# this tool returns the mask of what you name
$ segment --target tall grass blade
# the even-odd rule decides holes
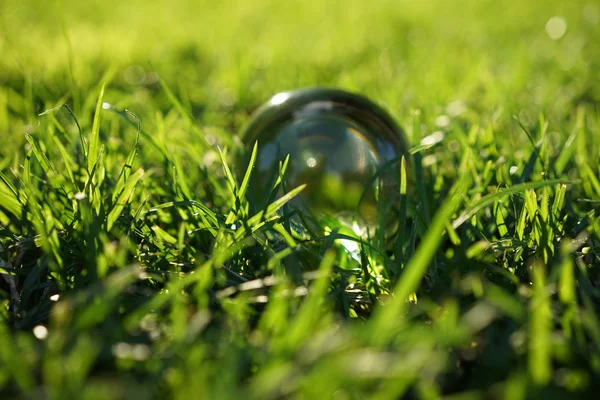
[[[91,172],[99,156],[100,152],[100,126],[101,116],[103,101],[105,90],[105,84],[103,84],[101,88],[100,92],[96,106],[93,121],[92,129],[89,141],[89,148],[87,154],[87,166],[90,176],[94,175]]]

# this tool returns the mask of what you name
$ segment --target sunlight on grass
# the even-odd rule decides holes
[[[444,396],[505,399],[583,397],[596,393],[600,379],[600,215],[600,113],[600,45],[600,6],[593,1],[357,1],[133,1],[45,2],[5,0],[0,3],[0,365],[0,397],[89,398],[280,398],[438,398]],[[293,204],[305,187],[286,187],[287,158],[264,178],[268,185],[255,199],[247,192],[260,146],[245,158],[239,135],[254,110],[275,93],[307,86],[337,87],[366,95],[389,112],[407,132],[412,151],[388,164],[403,176],[398,190],[399,227],[390,234],[387,215],[380,216],[374,232],[357,232],[331,216],[318,222]]]

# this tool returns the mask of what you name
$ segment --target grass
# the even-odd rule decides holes
[[[192,2],[38,2],[5,0],[0,3],[0,392],[2,398],[237,398],[242,394],[251,398],[560,398],[591,395],[600,388],[600,215],[600,82],[600,8],[594,1],[430,1]],[[364,94],[388,110],[405,129],[414,150],[401,172],[410,178],[400,194],[403,225],[391,243],[378,232],[364,240],[330,222],[331,230],[297,232],[295,212],[287,203],[301,187],[255,214],[246,199],[247,166],[238,161],[243,153],[238,136],[253,110],[275,92],[314,85],[338,87]],[[343,239],[357,243],[357,252],[347,251]]]

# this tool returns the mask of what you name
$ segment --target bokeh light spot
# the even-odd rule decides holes
[[[549,19],[546,24],[545,29],[548,36],[553,40],[557,40],[561,38],[565,35],[567,28],[567,23],[565,19],[559,16],[556,16]]]
[[[38,325],[33,328],[33,333],[36,338],[40,340],[44,340],[47,336],[48,334],[48,330],[45,326],[41,325]]]

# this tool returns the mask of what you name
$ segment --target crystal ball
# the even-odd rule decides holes
[[[376,222],[382,199],[392,204],[398,195],[400,156],[407,153],[408,147],[404,132],[387,112],[376,104],[363,96],[336,89],[310,88],[276,94],[256,111],[241,135],[246,151],[246,166],[256,140],[258,143],[258,153],[248,191],[251,202],[263,202],[257,207],[264,207],[275,182],[280,163],[289,155],[289,162],[284,177],[284,189],[290,190],[303,184],[308,185],[291,203],[317,215],[337,216],[347,218],[354,222],[370,224]]]

